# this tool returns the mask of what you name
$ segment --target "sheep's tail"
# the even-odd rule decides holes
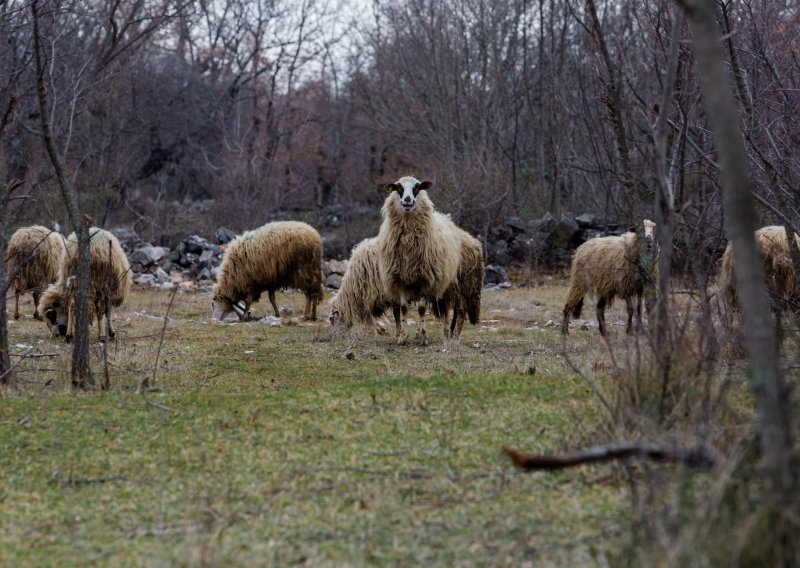
[[[580,278],[574,277],[571,279],[567,299],[565,305],[564,312],[571,313],[571,317],[575,319],[579,318],[581,315],[583,304],[583,300],[586,293],[585,287],[582,284]]]

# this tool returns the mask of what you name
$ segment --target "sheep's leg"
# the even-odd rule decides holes
[[[308,321],[312,319],[312,308],[313,302],[307,294],[305,298],[304,316],[304,320]]]
[[[563,336],[569,335],[569,328],[570,314],[571,310],[568,305],[564,307],[563,313],[562,326],[561,332]]]
[[[65,336],[65,340],[68,344],[71,340],[74,334],[74,315],[72,307],[72,302],[69,302],[67,309],[67,328]]]
[[[393,306],[392,311],[395,323],[396,331],[396,337],[399,337],[402,329],[401,318],[401,306]]]
[[[15,305],[14,316],[14,320],[18,320],[20,318],[19,309],[19,298],[20,294],[19,291],[15,291]]]
[[[38,291],[34,292],[33,291],[34,309],[34,313],[33,315],[34,319],[42,321],[40,320],[44,319],[39,315],[38,311],[38,307],[41,295]]]
[[[460,312],[459,308],[454,308],[453,311],[452,318],[449,329],[449,333],[447,335],[448,338],[457,337],[457,330],[456,332],[457,327],[458,319]]]
[[[406,295],[401,293],[400,298],[401,322],[397,340],[398,345],[404,345],[407,343],[406,330],[406,321],[408,309],[408,301]]]
[[[424,320],[426,313],[426,309],[427,307],[425,298],[420,298],[418,305],[418,309],[419,319],[418,323],[417,332],[415,338],[419,343],[419,344],[423,346],[430,345],[424,328]]]
[[[626,334],[632,334],[633,330],[633,326],[632,322],[634,313],[633,301],[631,297],[626,297],[625,299],[628,319],[627,318]]]
[[[273,308],[275,315],[275,317],[280,317],[278,306],[276,302],[275,294],[275,290],[269,290],[268,293],[269,300]],[[247,313],[247,310],[244,312]]]
[[[642,304],[643,298],[642,293],[637,293],[637,304],[636,308],[637,320],[637,331],[642,331]]]
[[[605,308],[607,303],[605,298],[599,298],[596,309],[596,313],[598,321],[600,334],[604,336],[606,335],[606,329],[604,313]]]
[[[466,320],[466,310],[460,309],[458,314],[458,318],[455,330],[455,335],[457,339],[460,339],[460,336],[463,329],[464,324]]]
[[[311,320],[316,321],[317,317],[317,306],[318,302],[315,298],[314,300],[312,300]]]

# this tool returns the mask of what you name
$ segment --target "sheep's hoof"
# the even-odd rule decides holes
[[[397,345],[403,346],[407,344],[407,335],[403,334],[397,337]]]
[[[42,315],[41,317],[38,313],[39,312],[34,312],[33,317],[34,319],[39,321],[43,321]]]
[[[426,334],[423,332],[420,334],[418,334],[417,340],[420,346],[427,346],[429,345],[429,341]]]

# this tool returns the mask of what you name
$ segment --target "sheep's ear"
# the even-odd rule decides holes
[[[428,181],[424,181],[419,184],[418,189],[421,190],[426,190],[430,188],[432,186],[432,182]]]
[[[628,228],[628,232],[636,233],[636,226],[629,226]]]
[[[390,183],[386,184],[385,189],[386,193],[389,194],[396,190],[397,184],[393,183]]]

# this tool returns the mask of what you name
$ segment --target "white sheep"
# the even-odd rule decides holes
[[[762,227],[754,233],[761,257],[763,273],[768,290],[773,296],[790,299],[790,305],[797,309],[797,301],[800,296],[800,290],[797,284],[797,277],[793,265],[785,227],[779,225]],[[719,279],[719,287],[722,297],[727,305],[733,309],[738,309],[732,244],[729,243],[724,251]],[[800,236],[794,234],[795,245],[800,249]]]
[[[251,304],[259,300],[261,293],[266,290],[276,317],[280,316],[274,293],[278,288],[289,287],[302,290],[306,298],[304,316],[306,320],[316,320],[316,309],[323,296],[321,263],[323,249],[322,240],[318,232],[308,224],[294,221],[270,222],[257,229],[246,232],[229,243],[219,270],[212,303],[212,319],[221,321],[229,313],[234,310],[242,321],[248,316]],[[244,309],[237,304],[244,300]]]
[[[391,306],[396,310],[396,326],[400,321],[400,305],[393,305],[385,290],[380,275],[377,238],[367,238],[353,248],[339,289],[331,300],[330,322],[335,329],[348,329],[357,324],[372,325],[381,333],[383,329],[377,326],[376,320]]]
[[[441,298],[456,277],[460,260],[460,244],[450,225],[436,217],[433,205],[425,191],[433,185],[428,181],[421,182],[413,177],[406,176],[393,183],[388,184],[386,188],[389,193],[382,208],[383,221],[378,236],[379,263],[381,278],[389,298],[401,306],[403,320],[398,342],[403,345],[406,341],[405,326],[405,315],[409,301],[416,299],[419,305],[419,319],[417,337],[422,345],[428,344],[424,326],[424,319],[426,300]]]
[[[90,325],[96,318],[98,327],[98,338],[102,339],[102,320],[109,302],[113,308],[121,305],[129,293],[132,281],[132,276],[128,260],[117,238],[112,233],[92,226],[89,230],[90,238],[90,273],[88,302]],[[64,336],[68,342],[74,334],[74,317],[76,294],[76,280],[78,264],[78,244],[76,234],[72,233],[67,239],[62,276],[59,282],[48,287],[41,301],[38,311],[53,334],[57,336]],[[109,319],[109,338],[115,338],[115,332]]]
[[[632,299],[635,295],[637,299],[636,311],[638,327],[641,327],[641,312],[644,283],[641,272],[637,233],[633,229],[620,236],[613,236],[590,239],[577,248],[572,262],[568,296],[563,312],[562,334],[568,335],[570,315],[575,318],[580,317],[584,299],[587,293],[597,298],[596,312],[601,335],[606,335],[604,311],[611,306],[616,296],[621,296],[626,302],[628,317],[626,332],[631,333],[633,329],[632,321],[634,310]]]
[[[38,310],[41,294],[47,287],[60,279],[66,247],[63,236],[42,226],[35,225],[17,229],[10,238],[5,259],[5,267],[9,288],[13,287],[15,294],[14,320],[20,319],[19,302],[20,295],[30,291],[33,295],[35,319],[41,319]]]

